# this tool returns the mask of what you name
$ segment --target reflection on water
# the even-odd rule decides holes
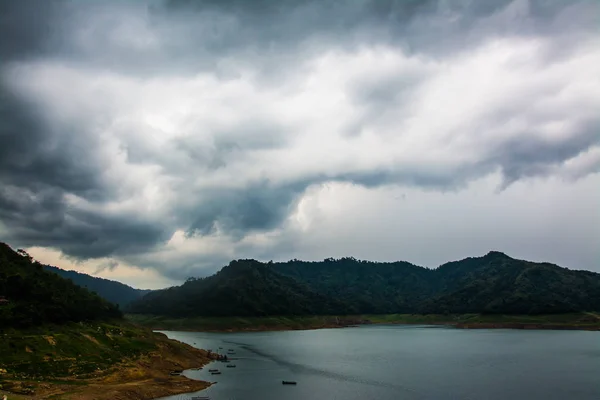
[[[596,332],[563,331],[481,330],[433,329],[429,327],[402,326],[366,326],[356,328],[301,331],[244,333],[219,333],[164,332],[170,337],[201,348],[224,352],[232,348],[236,354],[230,354],[237,368],[226,368],[226,363],[215,362],[198,371],[185,371],[186,376],[216,383],[207,390],[193,394],[172,396],[165,399],[190,399],[193,395],[209,396],[211,400],[238,400],[377,399],[529,399],[600,399],[600,334]],[[210,375],[208,368],[218,368],[222,375]],[[297,385],[282,385],[283,380],[297,381]]]

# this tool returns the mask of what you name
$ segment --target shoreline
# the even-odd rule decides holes
[[[517,323],[467,323],[445,322],[429,322],[425,323],[417,322],[375,322],[369,323],[343,325],[319,326],[315,327],[288,327],[284,326],[274,327],[268,327],[216,329],[184,328],[179,329],[165,328],[150,328],[156,331],[204,332],[207,333],[238,333],[295,331],[306,330],[335,329],[349,328],[362,326],[395,325],[434,325],[444,327],[459,329],[502,329],[525,330],[569,330],[592,331],[600,331],[600,326],[553,325]]]
[[[157,331],[178,331],[222,333],[284,331],[300,330],[333,329],[369,325],[437,325],[450,327],[458,329],[492,329],[553,330],[573,330],[600,331],[600,315],[596,313],[578,313],[574,314],[539,315],[535,316],[523,315],[488,315],[474,314],[452,315],[426,315],[404,314],[379,315],[335,316],[288,317],[265,317],[243,318],[239,317],[174,319],[152,316],[138,316],[131,318],[134,322]]]
[[[182,375],[171,376],[170,371],[180,371],[203,367],[213,361],[213,357],[205,350],[195,348],[182,342],[167,338],[164,334],[154,333],[160,337],[156,340],[160,343],[157,349],[137,357],[121,361],[107,370],[99,371],[92,376],[85,378],[64,378],[33,380],[12,378],[6,377],[2,382],[4,387],[0,387],[0,395],[6,394],[9,399],[24,400],[47,398],[56,398],[74,400],[142,400],[155,399],[173,395],[197,392],[208,388],[213,383],[188,378]]]

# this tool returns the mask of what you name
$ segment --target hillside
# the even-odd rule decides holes
[[[47,323],[60,324],[71,322],[112,319],[121,317],[121,313],[116,306],[96,295],[66,279],[45,270],[41,264],[32,260],[25,252],[15,252],[6,244],[0,242],[0,310],[0,329],[15,328],[23,328],[42,325]]]
[[[209,383],[170,376],[170,371],[200,366],[210,361],[208,353],[168,339],[164,336],[124,321],[118,308],[97,295],[46,269],[22,250],[14,251],[6,244],[0,243],[0,361],[0,395],[10,391],[9,399],[15,393],[27,396],[17,398],[107,399],[153,398],[202,389]]]
[[[3,334],[0,344],[0,394],[8,390],[10,399],[15,398],[14,394],[25,395],[21,399],[92,399],[103,400],[146,399],[199,390],[208,386],[208,382],[194,381],[182,376],[170,376],[170,371],[199,367],[210,361],[210,355],[206,352],[169,339],[164,335],[121,321],[108,322],[67,323],[59,326],[45,326],[21,330],[12,330]]]
[[[52,266],[44,265],[44,269],[57,274],[65,278],[70,280],[77,285],[85,288],[96,293],[101,297],[110,302],[119,305],[121,309],[126,308],[128,304],[150,292],[152,290],[143,290],[134,288],[119,282],[102,278],[96,277],[70,270],[65,270]]]
[[[340,259],[329,259],[319,262],[310,262],[295,260],[283,263],[273,263],[271,268],[278,273],[292,277],[298,281],[306,283],[313,290],[324,295],[338,299],[350,305],[358,313],[378,314],[415,312],[417,305],[435,294],[436,290],[434,271],[405,262],[384,263],[358,260],[353,258],[342,258]]]
[[[361,313],[385,314],[396,313],[460,314],[465,313],[534,314],[600,310],[600,274],[587,271],[574,271],[547,263],[537,263],[514,259],[500,252],[493,251],[482,257],[474,257],[447,263],[433,270],[428,269],[401,262],[391,263],[375,263],[346,258],[313,263],[294,260],[286,263],[276,263],[272,265],[276,271],[306,283],[314,290],[322,294],[343,299],[358,307]]]
[[[514,259],[502,253],[491,252],[480,258],[472,258],[440,266],[435,272],[441,286],[439,294],[422,305],[419,311],[427,313],[471,313],[538,314],[565,313],[584,311],[600,311],[600,274],[587,271],[575,271],[548,263],[537,263]]]
[[[135,313],[144,313],[164,315],[176,317],[209,316],[249,316],[333,314],[345,311],[349,308],[336,300],[315,292],[293,279],[274,272],[268,265],[252,260],[239,260],[232,262],[216,274],[202,279],[191,279],[181,286],[152,292],[141,299],[131,304],[130,310]]]
[[[381,263],[357,260],[353,258],[329,259],[319,262],[291,261],[283,263],[262,263],[252,260],[235,261],[211,277],[189,281],[182,286],[155,292],[132,304],[131,310],[135,313],[179,317],[319,315],[394,314],[462,314],[466,313],[533,314],[565,313],[600,310],[600,274],[584,271],[575,271],[546,263],[537,263],[514,259],[500,252],[491,252],[486,255],[447,263],[435,269],[424,268],[405,262]]]

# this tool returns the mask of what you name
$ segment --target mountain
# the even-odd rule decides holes
[[[215,275],[207,278],[190,280],[182,286],[154,292],[131,305],[132,312],[178,317],[201,316],[233,316],[365,314],[421,313],[425,314],[466,313],[540,314],[600,310],[600,274],[587,271],[575,271],[547,263],[538,263],[514,259],[500,252],[493,251],[483,256],[446,263],[435,269],[424,268],[405,262],[383,263],[357,260],[353,258],[329,259],[320,262],[292,261],[267,264],[252,260],[234,261]]]
[[[289,276],[308,285],[311,289],[326,296],[338,299],[348,304],[352,305],[352,309],[359,313],[383,314],[388,313],[408,313],[416,311],[416,305],[432,296],[436,293],[434,281],[434,271],[405,262],[384,263],[358,260],[351,258],[329,259],[318,262],[311,262],[296,260],[283,263],[272,263],[273,270],[283,275]]]
[[[85,288],[96,293],[101,297],[110,302],[119,305],[121,309],[126,308],[129,303],[140,298],[152,290],[143,290],[137,289],[116,281],[96,277],[70,270],[65,270],[52,266],[45,266],[43,267],[48,271],[55,273],[65,278],[70,280],[77,285]]]
[[[472,258],[442,265],[435,272],[442,286],[439,294],[422,305],[419,311],[427,313],[477,313],[536,314],[563,313],[582,311],[600,311],[600,274],[587,271],[575,271],[548,263],[537,263],[514,259],[500,252],[491,252],[480,258]]]
[[[305,285],[292,278],[278,274],[266,264],[251,260],[238,260],[231,263],[213,276],[200,279],[190,279],[181,286],[152,292],[131,304],[130,310],[135,313],[146,313],[179,317],[204,316],[249,316],[335,314],[347,310],[348,306],[327,296],[314,292]]]
[[[118,307],[108,302],[96,295],[53,273],[46,271],[40,263],[33,261],[31,257],[21,250],[16,252],[4,243],[0,243],[0,328],[19,328],[37,326],[47,323],[61,324],[63,323],[96,320],[103,320],[122,317]]]
[[[444,264],[433,270],[403,262],[389,263],[376,263],[347,258],[312,263],[295,260],[273,264],[274,270],[306,283],[312,289],[323,294],[336,297],[356,305],[361,313],[505,313],[520,314],[553,313],[600,310],[600,274],[587,271],[574,271],[547,263],[538,263],[514,259],[500,252],[492,251],[482,257],[474,257]]]

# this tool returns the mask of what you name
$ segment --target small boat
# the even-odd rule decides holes
[[[219,371],[215,371],[217,372],[212,372],[211,375],[219,375],[222,373]]]
[[[172,371],[170,373],[171,376],[178,376],[182,374],[180,372]]]
[[[294,381],[282,381],[282,384],[285,385],[295,385],[298,383]]]
[[[235,364],[231,364],[226,366],[228,368],[236,368],[236,365]]]
[[[209,373],[210,371],[211,373],[213,372],[217,372],[220,370],[216,369],[209,369]]]
[[[210,397],[206,396],[195,396],[190,399],[192,400],[210,400]]]

